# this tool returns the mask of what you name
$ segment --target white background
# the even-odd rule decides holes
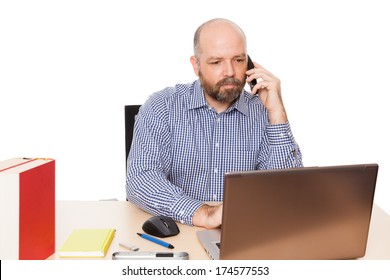
[[[223,17],[233,20],[245,31],[248,41],[248,50],[253,60],[261,64],[281,79],[284,100],[295,137],[302,149],[305,166],[349,164],[375,162],[380,166],[375,202],[390,214],[390,162],[388,122],[390,114],[387,101],[390,90],[390,38],[389,34],[390,19],[387,1],[374,0],[358,1],[229,1],[175,1],[171,0],[157,1],[73,0],[61,1],[11,1],[1,0],[0,7],[0,160],[16,157],[50,157],[56,159],[56,198],[62,200],[93,200],[113,198],[125,200],[125,175],[124,104],[142,104],[151,93],[176,83],[187,83],[196,79],[189,61],[192,51],[193,32],[202,22],[215,17]]]

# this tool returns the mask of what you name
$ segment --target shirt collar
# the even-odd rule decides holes
[[[203,107],[208,107],[208,104],[205,98],[203,91],[203,89],[200,83],[199,79],[193,83],[193,94],[191,94],[189,101],[189,109],[195,109]],[[248,96],[249,93],[248,93],[244,90],[237,101],[226,111],[228,112],[235,109],[244,114],[244,115],[248,115],[248,103],[251,96]]]
[[[249,98],[251,98],[245,90],[241,93],[241,94],[239,98],[231,107],[232,109],[236,109],[240,112],[247,116],[248,114]],[[227,109],[230,110],[230,109],[231,108]]]
[[[203,107],[208,105],[204,95],[202,87],[199,80],[196,80],[193,84],[193,90],[190,95],[188,109],[195,109]]]

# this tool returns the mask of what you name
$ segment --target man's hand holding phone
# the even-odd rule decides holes
[[[279,79],[260,65],[253,61],[254,68],[248,69],[246,73],[247,77],[246,81],[250,84],[253,80],[257,80],[257,84],[252,87],[251,94],[258,94],[263,104],[267,110],[269,115],[269,120],[271,124],[282,124],[287,122],[287,115],[283,103],[281,93],[281,83]]]

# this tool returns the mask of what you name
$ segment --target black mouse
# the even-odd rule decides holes
[[[143,229],[145,233],[155,236],[160,237],[166,237],[173,236],[179,234],[180,231],[177,225],[173,219],[169,217],[163,216],[159,215],[161,216],[155,216],[150,218],[143,224],[142,229]]]

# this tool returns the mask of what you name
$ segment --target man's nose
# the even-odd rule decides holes
[[[224,67],[224,75],[228,77],[233,77],[235,73],[235,70],[233,65],[232,62],[228,61],[229,62],[225,62]]]

